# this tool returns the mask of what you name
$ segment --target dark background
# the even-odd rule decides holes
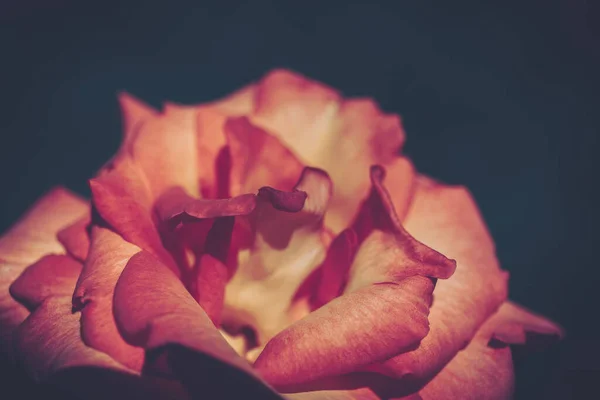
[[[120,140],[120,119],[115,94],[124,89],[158,107],[163,100],[191,103],[215,99],[257,78],[273,67],[288,67],[336,87],[349,96],[373,96],[386,111],[402,114],[408,138],[406,150],[421,171],[450,183],[463,183],[471,189],[495,238],[501,263],[511,274],[511,298],[554,319],[565,327],[569,338],[547,352],[516,360],[517,398],[591,398],[600,358],[596,284],[599,266],[595,256],[598,218],[594,157],[598,144],[600,32],[597,1],[555,0],[509,2],[422,1],[385,3],[248,1],[245,5],[146,1],[92,2],[26,0],[3,2],[0,8],[0,230],[5,231],[33,201],[54,185],[61,184],[87,196],[86,180],[113,154]],[[22,384],[16,377],[4,374],[0,380]]]

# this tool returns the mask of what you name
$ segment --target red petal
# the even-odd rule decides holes
[[[130,94],[125,92],[121,92],[118,97],[122,115],[124,136],[122,149],[128,152],[131,150],[131,146],[136,136],[139,132],[139,128],[144,121],[158,117],[158,112]]]
[[[226,289],[226,306],[224,321],[233,324],[247,324],[257,329],[258,343],[263,344],[293,321],[309,311],[307,307],[303,310],[301,304],[294,304],[294,294],[302,283],[321,262],[325,254],[322,220],[331,194],[331,183],[325,172],[307,167],[302,174],[293,192],[282,192],[269,188],[260,188],[256,210],[248,217],[254,233],[254,240],[247,253]]]
[[[494,252],[494,246],[475,204],[465,189],[439,185],[425,178],[420,178],[414,200],[405,223],[406,229],[419,240],[457,261],[456,271],[452,278],[438,283],[434,294],[435,298],[429,318],[431,331],[415,351],[399,355],[375,369],[388,375],[403,379],[417,386],[424,384],[440,370],[473,336],[478,327],[496,310],[506,296],[506,282],[507,276],[499,267]]]
[[[26,213],[22,219],[0,238],[0,346],[10,351],[11,336],[13,331],[29,314],[26,308],[14,300],[9,293],[9,287],[25,268],[47,253],[64,253],[64,249],[56,239],[56,233],[89,212],[89,206],[81,199],[65,189],[57,188],[48,193],[41,199]]]
[[[88,231],[88,227],[91,221],[90,215],[87,215],[58,232],[57,237],[60,242],[65,248],[69,254],[78,260],[83,262],[87,256],[89,250],[90,242]]]
[[[89,256],[86,261],[73,296],[73,303],[76,308],[81,310],[81,333],[84,341],[88,346],[108,354],[116,360],[136,371],[140,371],[144,360],[144,353],[142,349],[131,346],[124,341],[117,330],[113,314],[113,296],[115,286],[128,260],[139,251],[138,247],[128,243],[109,229],[93,226],[92,231],[92,242]]]
[[[282,145],[277,138],[252,125],[246,117],[227,120],[225,130],[232,161],[230,183],[230,194],[234,196],[244,193],[256,192],[260,187],[271,186],[281,190],[288,191],[292,189],[302,170],[302,166],[292,153]]]
[[[78,278],[82,268],[81,263],[68,256],[60,255],[49,255],[42,258],[37,262],[27,268],[13,283],[10,287],[10,292],[12,296],[24,305],[30,310],[34,310],[47,298],[51,296],[65,296],[70,297],[73,293]]]
[[[176,271],[174,262],[164,248],[152,217],[152,208],[153,198],[146,181],[145,175],[137,163],[129,157],[118,157],[111,167],[107,168],[96,178],[89,181],[94,205],[102,218],[126,240],[150,252],[155,255]]]
[[[349,373],[364,365],[388,358],[395,354],[415,348],[429,331],[427,316],[435,283],[433,278],[447,278],[454,271],[454,264],[440,254],[418,242],[405,232],[399,223],[388,195],[382,185],[383,171],[379,168],[372,168],[373,187],[370,198],[365,202],[355,225],[359,241],[363,241],[350,268],[348,284],[343,295],[297,322],[269,341],[254,365],[271,384],[282,386],[307,382],[328,376]]]
[[[236,375],[252,382],[247,395],[251,397],[254,393],[275,395],[256,378],[251,367],[235,353],[218,331],[204,311],[189,294],[177,277],[149,253],[142,251],[132,258],[121,275],[115,291],[115,315],[120,330],[130,343],[152,350],[158,351],[164,349],[169,367],[184,380],[184,385],[192,390],[201,392],[202,384],[207,388],[213,387],[216,383],[209,372],[205,375],[196,371],[210,372],[211,368],[220,370],[222,382],[226,382],[231,375]],[[188,381],[191,376],[195,381]],[[225,385],[222,390],[228,390]]]

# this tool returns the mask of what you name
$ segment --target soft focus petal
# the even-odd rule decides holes
[[[270,341],[256,361],[255,368],[271,383],[279,387],[312,381],[324,377],[352,372],[365,365],[388,358],[395,354],[415,348],[427,334],[429,329],[427,317],[435,284],[435,278],[446,278],[453,274],[454,264],[443,256],[413,239],[399,224],[389,197],[382,186],[383,172],[379,167],[371,170],[373,186],[371,195],[364,204],[354,229],[358,231],[358,240],[363,241],[350,268],[348,282],[343,294],[289,327]]]
[[[90,240],[88,232],[88,228],[91,221],[90,215],[87,215],[58,232],[57,237],[59,241],[70,255],[78,260],[83,262],[87,256],[90,244]]]
[[[283,192],[261,189],[256,210],[249,217],[254,235],[254,242],[241,261],[237,271],[226,289],[226,307],[224,320],[238,324],[245,323],[255,328],[259,343],[263,345],[273,336],[296,319],[309,311],[307,306],[303,311],[301,304],[292,304],[294,294],[303,281],[321,262],[325,254],[325,245],[323,239],[323,218],[331,193],[331,182],[323,171],[307,168],[302,174],[293,192]],[[297,207],[295,198],[301,201]]]
[[[209,107],[201,107],[197,109],[197,136],[198,170],[202,197],[211,198],[217,198],[226,197],[228,189],[227,185],[229,170],[229,163],[228,154],[225,148],[226,144],[226,139],[224,131],[225,123],[227,116]]]
[[[371,165],[378,164],[386,165],[392,162],[398,150],[404,141],[404,133],[398,116],[383,114],[371,100],[354,99],[343,101],[338,93],[324,85],[289,71],[277,70],[265,76],[257,86],[254,112],[252,120],[275,135],[297,155],[303,163],[323,169],[328,173],[333,181],[335,189],[326,221],[327,226],[338,232],[348,226],[369,189],[369,176],[368,169]]]
[[[120,107],[123,121],[122,127],[123,131],[123,144],[121,147],[122,151],[130,151],[131,145],[139,131],[140,126],[145,121],[158,117],[158,112],[130,94],[125,92],[121,92],[118,97]]]
[[[485,400],[508,399],[512,397],[513,383],[514,378],[513,373],[511,352],[509,346],[532,346],[536,347],[543,343],[547,344],[558,339],[563,336],[562,329],[553,323],[520,307],[512,302],[505,302],[494,315],[483,324],[467,347],[456,355],[448,364],[420,393],[424,399],[446,399]]]
[[[216,386],[222,388],[224,397],[231,384],[230,378],[239,378],[241,383],[248,386],[247,397],[277,398],[276,394],[256,378],[251,367],[230,347],[206,314],[172,272],[149,253],[142,251],[132,258],[121,275],[115,291],[114,310],[119,329],[130,343],[153,351],[157,360],[166,357],[168,369],[183,380],[184,385],[195,394],[200,395],[203,387],[208,391]],[[220,372],[219,382],[215,381],[214,371]]]
[[[117,329],[112,311],[114,288],[128,260],[141,249],[136,246],[127,242],[117,234],[106,228],[95,226],[92,229],[92,239],[90,253],[85,263],[73,295],[73,304],[75,308],[81,311],[81,336],[86,345],[103,352],[134,370],[140,371],[144,360],[144,354],[143,349],[129,345],[121,337]]]
[[[288,191],[293,188],[303,167],[291,152],[281,144],[277,138],[270,135],[261,129],[251,124],[247,118],[242,117],[228,120],[225,127],[229,149],[231,157],[230,195],[235,196],[244,193],[256,192],[260,187],[270,186],[279,190]]]
[[[81,199],[65,189],[57,188],[48,193],[36,203],[25,215],[22,219],[0,238],[0,348],[4,351],[10,351],[11,333],[28,315],[27,309],[12,298],[9,293],[9,287],[25,268],[36,261],[45,254],[52,253],[60,254],[65,252],[63,248],[56,238],[57,232],[69,225],[89,212],[89,206]]]
[[[10,288],[11,295],[30,310],[37,308],[45,299],[51,296],[63,296],[70,297],[74,291],[76,283],[82,268],[81,263],[71,257],[63,255],[49,255],[42,258],[31,266],[27,267],[23,273],[14,281]]]
[[[400,221],[404,221],[410,207],[416,187],[416,173],[412,163],[407,157],[397,157],[390,164],[385,167],[385,176],[383,183],[389,194],[395,211]]]
[[[414,200],[405,222],[405,227],[415,238],[447,256],[456,260],[457,264],[456,271],[450,279],[438,282],[434,295],[434,299],[429,318],[431,331],[416,350],[396,356],[375,369],[388,375],[403,379],[407,385],[421,386],[434,376],[473,336],[480,325],[493,313],[505,299],[507,274],[499,268],[495,255],[494,245],[472,198],[464,188],[443,186],[421,176],[418,181]]]

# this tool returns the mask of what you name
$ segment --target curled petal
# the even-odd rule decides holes
[[[261,129],[251,124],[247,118],[242,117],[228,120],[225,127],[226,135],[232,162],[230,175],[230,194],[234,196],[244,193],[256,192],[260,187],[271,186],[281,190],[288,191],[292,189],[302,169],[302,165],[290,151],[282,145],[276,137],[270,135]]]
[[[37,262],[26,268],[24,272],[16,279],[10,287],[10,292],[12,296],[24,305],[30,310],[34,310],[47,298],[51,296],[63,296],[70,297],[74,291],[76,283],[82,268],[81,263],[71,257],[63,255],[49,255],[42,258]]]
[[[217,386],[225,393],[232,388],[227,378],[238,377],[244,385],[248,386],[248,397],[255,395],[277,398],[275,393],[257,379],[251,367],[230,347],[206,314],[173,273],[149,253],[142,251],[131,259],[122,274],[116,287],[114,310],[119,329],[129,343],[146,348],[158,359],[166,357],[168,369],[183,380],[184,385],[194,394],[201,395],[203,386],[208,393]],[[214,376],[215,372],[221,374],[218,383]]]
[[[359,208],[361,199],[365,197],[369,190],[369,179],[368,168],[374,164],[381,164],[385,166],[393,162],[395,155],[404,141],[404,134],[399,117],[382,113],[372,100],[355,99],[344,101],[337,92],[326,86],[289,71],[277,70],[265,75],[256,88],[255,108],[251,119],[275,135],[296,154],[303,163],[325,170],[330,176],[336,189],[333,196],[325,223],[337,233],[347,227]]]
[[[91,221],[90,216],[88,215],[82,218],[58,232],[57,237],[60,242],[71,256],[80,261],[83,262],[87,256],[89,250],[90,242],[88,231],[88,228]]]
[[[12,332],[29,314],[26,308],[11,297],[9,293],[9,287],[27,267],[44,255],[52,253],[60,254],[65,252],[56,237],[57,232],[81,218],[90,210],[85,201],[63,188],[56,188],[49,192],[32,207],[21,220],[0,238],[0,348],[9,352]]]
[[[143,349],[134,347],[125,342],[120,335],[117,329],[112,311],[114,288],[128,260],[141,249],[129,243],[115,233],[105,228],[94,226],[92,230],[92,241],[90,253],[85,263],[73,295],[73,305],[76,309],[81,311],[81,333],[83,341],[89,346],[107,354],[133,370],[140,371],[144,360],[144,354]]]
[[[325,246],[322,236],[322,221],[331,193],[331,183],[327,175],[321,170],[305,168],[293,192],[283,192],[268,188],[259,189],[257,208],[249,217],[255,239],[226,289],[226,311],[225,320],[242,321],[257,328],[258,341],[263,344],[300,315],[309,311],[298,304],[292,304],[294,294],[303,281],[321,262],[325,253]]]
[[[506,297],[506,273],[500,270],[495,256],[494,246],[474,202],[465,189],[443,186],[421,177],[418,181],[414,200],[405,222],[406,229],[417,239],[457,261],[456,271],[451,279],[438,282],[429,318],[431,331],[416,350],[399,355],[376,367],[375,370],[400,379],[417,387],[421,386],[434,376],[473,336],[478,327],[494,312]]]
[[[343,294],[289,327],[270,341],[256,361],[255,366],[269,382],[277,386],[284,386],[313,381],[328,376],[352,372],[365,365],[384,360],[395,354],[414,349],[429,331],[428,315],[436,278],[448,278],[454,272],[455,264],[442,255],[415,240],[401,227],[390,199],[382,184],[384,174],[381,168],[374,166],[371,170],[372,188],[370,197],[365,201],[353,228],[361,244],[350,268],[348,282]]]

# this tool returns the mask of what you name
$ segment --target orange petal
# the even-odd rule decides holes
[[[172,186],[181,186],[189,193],[193,195],[199,195],[199,179],[198,170],[192,166],[198,165],[197,137],[197,113],[195,108],[167,104],[162,114],[155,118],[147,120],[142,123],[138,133],[131,145],[131,156],[138,162],[148,181],[152,193],[155,199]]]
[[[210,104],[210,106],[223,113],[229,116],[237,116],[248,115],[253,112],[255,105],[256,90],[257,88],[255,84],[251,84],[231,94],[224,98]]]
[[[51,296],[65,296],[70,297],[73,293],[78,278],[82,268],[81,263],[71,257],[63,255],[49,255],[43,257],[37,262],[26,268],[24,272],[14,281],[10,287],[10,292],[12,296],[24,305],[30,310],[34,310],[47,298]]]
[[[232,160],[230,182],[230,193],[233,197],[243,193],[256,192],[260,187],[269,186],[285,191],[291,190],[302,170],[302,166],[292,153],[280,143],[278,139],[259,128],[251,124],[247,118],[242,117],[228,120],[225,126],[227,141]]]
[[[499,267],[495,256],[494,245],[474,202],[465,188],[444,186],[422,177],[418,180],[417,188],[413,203],[405,222],[406,229],[417,239],[458,262],[456,271],[450,279],[438,282],[434,295],[434,299],[429,318],[431,329],[429,334],[415,351],[399,355],[373,369],[388,375],[402,379],[418,388],[434,376],[473,336],[478,327],[494,312],[506,297],[506,284],[507,276]]]
[[[140,250],[137,246],[130,244],[118,235],[108,229],[93,225],[91,249],[73,295],[73,304],[75,308],[81,311],[81,334],[84,341],[88,346],[105,353],[133,370],[140,371],[144,360],[144,354],[143,349],[131,346],[124,341],[117,330],[113,314],[113,300],[114,288],[128,260]]]
[[[223,397],[232,389],[228,379],[233,378],[240,379],[239,383],[248,386],[247,396],[269,396],[265,398],[277,398],[275,393],[258,379],[251,368],[227,343],[202,309],[190,295],[176,276],[149,253],[142,251],[130,260],[120,277],[115,292],[115,315],[120,330],[128,341],[134,345],[141,346],[154,353],[165,355],[169,369],[178,376],[193,395],[201,395],[204,386],[205,393],[217,385],[222,389]],[[219,375],[219,380],[215,379],[215,370]]]
[[[56,238],[57,232],[82,217],[89,212],[89,207],[85,201],[65,189],[58,188],[51,191],[33,205],[20,221],[0,238],[0,346],[9,352],[12,332],[29,314],[26,308],[12,298],[9,293],[9,287],[25,268],[43,256],[50,253],[64,253],[64,249]]]
[[[473,339],[464,350],[460,351],[444,368],[435,378],[422,389],[420,393],[423,399],[458,398],[468,400],[512,398],[514,379],[511,352],[507,345],[536,345],[561,338],[563,334],[562,329],[551,322],[522,308],[512,302],[505,302],[494,315],[487,320],[479,329]]]
[[[369,179],[368,168],[374,164],[386,165],[392,162],[396,153],[404,141],[404,133],[398,116],[383,114],[372,101],[359,99],[343,101],[338,93],[326,86],[289,71],[277,70],[263,77],[256,90],[256,105],[252,120],[276,136],[297,155],[302,163],[323,169],[329,174],[334,184],[335,189],[330,208],[327,215],[326,224],[336,232],[343,230],[354,217],[362,199],[366,196],[369,190]]]
[[[144,121],[158,117],[158,112],[127,92],[121,92],[118,97],[119,103],[121,110],[123,122],[123,127],[122,127],[124,135],[123,141],[122,150],[127,152],[131,151],[131,146],[136,136],[139,132],[139,128]]]
[[[264,350],[256,361],[255,366],[269,382],[277,386],[283,386],[307,382],[329,376],[349,373],[364,365],[389,358],[394,354],[415,348],[428,333],[429,327],[427,318],[436,278],[446,278],[453,274],[454,268],[453,262],[409,236],[399,224],[389,197],[382,186],[383,172],[380,168],[372,168],[373,189],[369,198],[364,204],[355,226],[361,245],[349,271],[349,280],[342,296],[333,300],[294,324],[268,342]]]
[[[416,184],[415,169],[411,161],[405,157],[399,157],[394,159],[391,163],[385,166],[385,176],[383,183],[389,194],[395,211],[400,221],[404,221],[406,217],[416,189]]]
[[[89,250],[90,242],[88,231],[88,228],[91,221],[90,215],[87,215],[58,232],[57,237],[68,253],[76,259],[83,262],[87,256]]]
[[[308,312],[294,309],[293,299],[294,294],[301,284],[322,261],[325,254],[325,246],[322,239],[323,228],[322,222],[331,194],[331,182],[323,171],[310,168],[305,168],[293,192],[282,192],[267,188],[260,188],[256,210],[248,217],[254,233],[254,242],[244,255],[236,272],[226,289],[226,311],[224,319],[236,324],[243,322],[257,329],[258,342],[263,344],[298,317],[297,313]]]

